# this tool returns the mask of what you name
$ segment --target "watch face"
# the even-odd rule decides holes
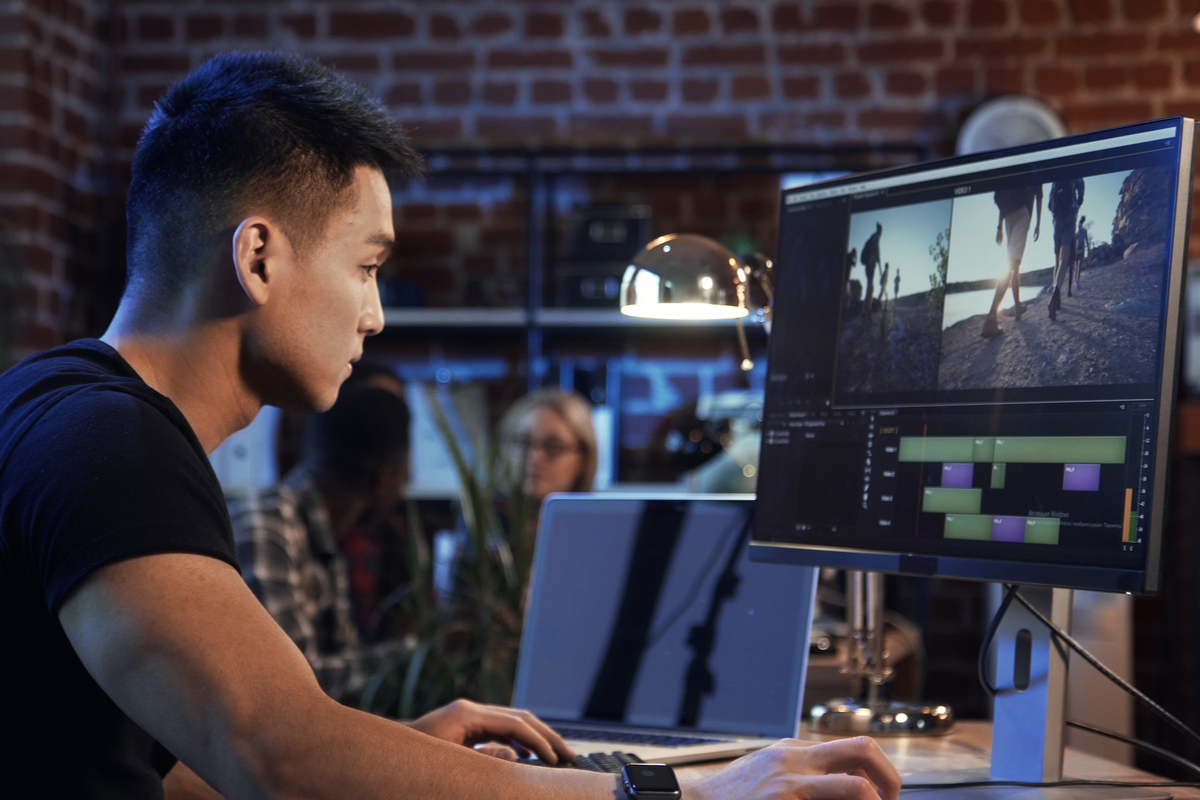
[[[680,788],[672,768],[667,766],[654,764],[633,764],[625,766],[623,772],[631,794],[635,797],[641,796],[647,793],[655,793],[678,794]]]

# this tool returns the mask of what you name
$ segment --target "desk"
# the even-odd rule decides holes
[[[953,733],[945,736],[913,737],[880,737],[876,740],[904,777],[905,782],[922,783],[944,782],[947,776],[929,777],[930,772],[956,772],[954,780],[966,781],[986,779],[990,760],[991,738],[991,723],[978,721],[960,721]],[[1154,775],[1067,747],[1064,765],[1064,777],[1122,781],[1163,780]],[[1052,790],[1022,790],[1018,796],[1024,799],[1044,798],[1089,800],[1094,797],[1111,798],[1129,796],[1127,792],[1109,790],[1103,793],[1084,788],[1075,787]],[[945,800],[958,797],[993,798],[1001,796],[992,789],[901,794],[903,798],[935,798]],[[723,763],[713,763],[676,768],[680,775],[700,776],[716,771]],[[1181,788],[1169,790],[1178,800],[1200,800],[1200,789]],[[834,738],[804,730],[799,738],[812,741],[828,741]]]

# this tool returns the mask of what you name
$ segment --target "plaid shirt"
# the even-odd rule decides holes
[[[338,549],[321,496],[309,475],[297,468],[278,486],[263,492],[229,500],[229,508],[242,575],[260,601],[307,658],[322,688],[332,697],[340,700],[361,690],[390,647],[368,648],[361,645],[351,611],[346,561]]]

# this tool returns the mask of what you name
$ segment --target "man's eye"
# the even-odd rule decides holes
[[[362,268],[367,271],[368,277],[373,277],[378,269],[378,265],[374,264],[364,265],[363,264]]]

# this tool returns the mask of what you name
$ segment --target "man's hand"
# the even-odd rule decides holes
[[[557,764],[560,759],[573,760],[575,755],[556,732],[533,714],[525,710],[480,704],[464,699],[460,699],[420,717],[410,724],[411,728],[441,739],[470,747],[479,744],[486,745],[478,749],[486,754],[514,761],[518,754],[506,744],[512,742],[536,754],[544,763]]]
[[[736,798],[740,800],[790,800],[794,798],[817,800],[897,800],[901,784],[900,776],[874,740],[866,736],[817,744],[788,740],[743,757],[716,773],[686,788],[683,796],[688,800],[721,800]]]

